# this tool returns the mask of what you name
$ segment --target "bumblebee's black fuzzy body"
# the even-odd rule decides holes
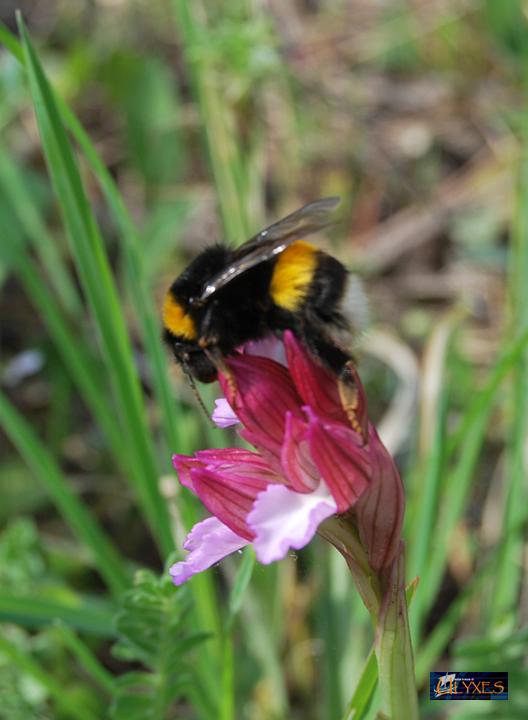
[[[231,251],[221,246],[215,246],[203,251],[175,281],[168,292],[184,308],[196,327],[196,338],[191,339],[173,333],[166,326],[164,334],[166,342],[173,350],[175,358],[180,364],[186,358],[187,365],[194,377],[203,382],[211,382],[217,378],[216,368],[198,344],[200,338],[217,347],[224,356],[229,356],[239,347],[249,341],[262,339],[268,335],[290,329],[299,337],[310,351],[335,373],[339,372],[350,357],[330,340],[326,333],[333,326],[344,330],[348,324],[339,310],[339,302],[343,297],[347,275],[346,269],[333,257],[316,250],[317,266],[306,294],[306,300],[298,310],[290,311],[273,302],[270,292],[270,285],[277,259],[269,260],[249,270],[221,289],[204,305],[192,303],[206,279],[227,265],[231,259]]]
[[[329,208],[335,206],[335,199],[326,199],[309,205],[263,232],[237,250],[233,250],[221,245],[212,246],[203,251],[172,284],[167,294],[163,312],[165,340],[186,372],[202,382],[211,382],[218,376],[214,357],[229,356],[245,343],[261,339],[271,334],[279,335],[286,329],[292,330],[314,357],[338,376],[351,358],[342,339],[350,329],[348,310],[349,283],[351,276],[339,261],[310,244],[295,238],[321,228]]]

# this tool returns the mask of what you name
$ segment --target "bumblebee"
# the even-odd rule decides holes
[[[279,336],[286,328],[292,331],[316,360],[339,378],[342,403],[351,416],[357,399],[346,369],[353,360],[348,349],[365,313],[365,304],[356,278],[336,259],[302,239],[333,224],[333,212],[340,200],[336,196],[313,201],[258,233],[237,249],[218,244],[204,249],[172,284],[166,295],[163,307],[164,339],[188,377],[208,384],[215,380],[219,369],[229,374],[224,360],[246,342],[258,340],[272,334]]]

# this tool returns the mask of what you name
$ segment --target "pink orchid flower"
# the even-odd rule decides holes
[[[241,354],[226,360],[234,377],[236,391],[222,374],[219,379],[226,398],[217,402],[213,418],[221,428],[241,422],[240,434],[255,450],[237,448],[200,450],[194,457],[175,455],[173,461],[181,483],[199,497],[211,516],[195,525],[183,546],[188,552],[186,559],[173,565],[170,571],[176,585],[181,584],[193,575],[210,567],[227,555],[252,543],[258,560],[265,564],[284,558],[291,549],[301,549],[312,539],[321,523],[334,515],[343,515],[356,524],[362,542],[368,552],[369,564],[376,570],[388,565],[398,552],[404,505],[401,480],[392,459],[367,416],[366,399],[359,377],[355,374],[359,397],[356,413],[358,430],[352,427],[341,405],[336,378],[312,359],[291,332],[286,331],[282,342],[277,340],[257,354]],[[258,345],[248,352],[259,352]]]

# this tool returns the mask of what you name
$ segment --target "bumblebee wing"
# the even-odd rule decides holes
[[[272,258],[283,251],[292,243],[306,236],[316,232],[330,225],[334,222],[331,212],[339,202],[339,197],[328,197],[310,203],[258,233],[236,250],[233,255],[233,262],[207,282],[200,297],[201,302],[205,300],[236,277],[253,267]]]
[[[249,253],[260,248],[266,248],[278,241],[287,241],[291,242],[295,240],[318,231],[331,224],[333,220],[331,213],[341,200],[337,197],[328,197],[311,202],[258,233],[241,246],[235,253],[235,257],[239,256],[244,257]]]

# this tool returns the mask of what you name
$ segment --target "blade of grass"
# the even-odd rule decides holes
[[[427,564],[431,546],[434,541],[435,525],[438,502],[442,489],[442,478],[445,471],[445,448],[447,433],[446,423],[448,403],[448,391],[446,387],[445,371],[450,347],[454,333],[465,313],[458,308],[451,311],[439,322],[431,336],[424,353],[422,391],[422,398],[420,412],[420,443],[417,476],[408,500],[408,514],[411,519],[408,535],[409,558],[408,571],[410,577],[421,577]],[[418,593],[409,617],[414,644],[418,644],[424,617],[424,607],[422,603],[422,594]]]
[[[159,323],[146,282],[140,255],[139,236],[126,207],[113,179],[101,160],[93,144],[76,117],[60,97],[55,97],[62,120],[78,143],[91,169],[101,188],[120,231],[122,246],[125,253],[131,300],[142,329],[146,350],[152,364],[152,375],[154,390],[162,411],[164,430],[167,436],[167,443],[171,450],[186,453],[192,449],[182,445],[181,425],[183,421],[171,393],[167,375],[166,356],[162,347]],[[21,63],[25,64],[22,47],[11,33],[0,23],[0,40]],[[187,529],[195,522],[194,515],[183,500],[182,513]]]
[[[76,630],[87,634],[109,638],[114,637],[114,625],[113,621],[114,611],[113,607],[108,604],[102,605],[101,602],[87,601],[77,605],[69,605],[53,600],[9,594],[5,591],[0,591],[0,620],[17,624],[34,629],[47,626],[59,618],[65,623]]]
[[[0,41],[4,46],[20,63],[24,64],[24,55],[22,47],[15,36],[11,33],[4,23],[0,21]]]
[[[413,506],[415,521],[413,531],[409,539],[409,577],[422,577],[428,562],[429,553],[434,542],[435,525],[438,499],[440,495],[442,476],[445,469],[443,458],[445,443],[447,407],[447,397],[443,396],[437,407],[437,412],[434,435],[422,477],[423,481],[423,488],[419,491],[419,482],[414,485],[418,491],[413,499]],[[421,593],[418,593],[412,611],[409,615],[409,619],[413,641],[416,645],[419,641],[424,619],[425,610]]]
[[[77,720],[97,720],[96,716],[82,703],[78,703],[78,698],[66,691],[63,684],[50,675],[29,655],[18,648],[5,637],[5,635],[0,634],[0,652],[16,667],[23,673],[30,676],[47,691],[57,706],[61,709],[65,716]]]
[[[25,251],[23,240],[19,232],[15,218],[6,213],[0,203],[0,232],[2,239],[0,246],[0,259],[16,272],[33,304],[42,319],[66,366],[108,442],[114,456],[127,474],[129,461],[119,430],[112,416],[112,408],[109,404],[107,390],[103,384],[101,369],[91,355],[90,349],[83,344],[70,328],[70,324],[64,316],[46,285],[39,276],[29,254]]]
[[[497,558],[509,541],[509,534],[501,539],[500,543],[491,551],[489,555],[473,575],[456,599],[452,602],[445,614],[425,641],[419,648],[416,657],[416,676],[418,684],[422,684],[427,679],[427,675],[442,654],[455,633],[457,626],[461,620],[464,612],[471,601],[482,588],[484,581],[489,579],[495,567]],[[521,521],[509,530],[512,535],[525,532],[528,515],[527,507],[524,507]]]
[[[161,342],[161,332],[158,316],[154,308],[151,294],[148,290],[144,269],[139,250],[139,236],[122,199],[110,174],[102,162],[90,139],[75,116],[59,98],[59,107],[64,121],[79,144],[104,194],[120,230],[123,250],[125,255],[129,294],[142,330],[145,348],[151,363],[151,375],[155,396],[160,406],[163,428],[169,452],[165,453],[166,462],[173,471],[170,459],[172,452],[187,453],[193,451],[183,439],[189,436],[183,432],[182,424],[190,422],[183,418],[172,394],[168,378],[166,354]],[[222,667],[222,655],[220,622],[216,590],[211,576],[205,573],[195,578],[191,584],[194,601],[197,628],[212,633],[212,641],[198,648],[198,662],[203,687],[212,699],[218,696],[218,673],[213,670],[214,666]],[[190,493],[184,492],[178,496],[178,505],[184,528],[190,529],[197,520],[196,502]]]
[[[288,702],[288,696],[276,641],[267,622],[268,617],[261,606],[261,597],[249,584],[245,591],[244,602],[240,609],[240,615],[244,622],[245,636],[245,641],[252,654],[261,667],[263,676],[269,685],[270,693],[267,704],[271,717],[276,718],[289,717]]]
[[[101,161],[91,141],[75,116],[61,98],[55,98],[61,117],[79,144],[103,191],[121,232],[124,250],[128,257],[127,264],[130,285],[138,291],[131,293],[146,341],[145,345],[152,363],[152,375],[155,394],[161,406],[164,427],[167,437],[167,444],[172,450],[184,453],[191,450],[182,445],[181,419],[171,393],[167,375],[167,364],[160,338],[159,325],[152,308],[152,301],[145,285],[137,244],[137,234],[128,212],[110,174]],[[198,619],[198,627],[212,632],[219,639],[220,627],[214,584],[208,573],[193,579],[192,587]],[[217,693],[214,687],[218,674],[211,671],[211,648],[215,649],[220,664],[220,643],[216,640],[203,646],[198,650],[204,686],[210,688],[213,698]],[[21,63],[25,64],[24,53],[19,41],[0,23],[0,40]],[[194,500],[188,493],[180,497],[180,509],[184,524],[188,529],[194,524],[196,513]],[[119,434],[114,422],[112,410],[95,415],[103,428],[105,424],[117,432],[119,442]],[[113,443],[114,451],[121,456],[128,453],[128,449],[121,443],[119,452]],[[133,469],[138,465],[133,459],[127,458]],[[88,405],[93,398],[89,393],[86,397]],[[66,351],[68,343],[62,344]]]
[[[322,689],[318,714],[334,718],[340,717],[350,697],[351,678],[359,672],[371,642],[371,623],[367,613],[362,606],[358,593],[351,586],[349,571],[341,556],[330,545],[321,543],[310,549],[314,554],[314,564],[322,568],[322,585],[315,615],[318,639],[323,649],[319,664]]]
[[[241,606],[255,566],[256,558],[253,550],[251,545],[244,550],[242,562],[238,569],[229,595],[228,606],[228,612],[224,627],[223,640],[222,684],[220,712],[220,720],[233,720],[235,716],[235,702],[233,640],[233,625]]]
[[[117,401],[117,407],[131,459],[133,485],[146,518],[163,554],[167,555],[173,546],[168,512],[160,493],[152,446],[149,441],[144,408],[137,373],[134,367],[131,347],[105,249],[94,217],[86,198],[73,153],[60,118],[54,97],[39,60],[29,39],[21,14],[17,16],[31,92],[47,163],[63,215],[80,279],[99,331],[102,351]]]
[[[0,394],[0,423],[28,465],[33,471],[60,512],[79,539],[92,553],[94,566],[101,575],[112,593],[117,596],[130,585],[130,575],[121,556],[82,502],[76,497],[70,488],[69,484],[52,457],[38,439],[28,423],[15,409],[1,391]]]
[[[204,130],[207,152],[218,198],[223,225],[227,239],[236,244],[243,242],[249,235],[250,230],[246,210],[244,186],[240,183],[243,176],[241,160],[232,130],[226,116],[226,102],[220,97],[214,73],[207,58],[208,36],[211,31],[207,26],[205,9],[200,0],[195,0],[191,3],[186,0],[173,0],[173,7],[181,40],[194,96],[198,104]]]
[[[179,404],[175,402],[170,389],[167,371],[167,358],[161,340],[161,330],[158,317],[147,284],[140,253],[140,237],[110,174],[102,162],[90,139],[75,116],[63,101],[58,98],[58,106],[64,122],[78,143],[103,192],[120,231],[121,246],[125,255],[129,294],[143,334],[144,346],[152,365],[151,372],[154,391],[162,412],[163,426],[168,446],[172,452],[186,453],[192,449],[182,444],[181,427],[183,420],[179,411]],[[182,505],[182,514],[186,527],[190,528],[195,521],[195,513],[184,498]],[[171,462],[167,452],[167,464]]]
[[[457,431],[457,446],[460,446],[460,458],[446,478],[441,508],[429,559],[421,579],[421,600],[425,611],[430,608],[440,585],[445,568],[450,547],[450,540],[456,525],[462,516],[482,444],[484,440],[485,432],[496,397],[503,381],[525,351],[528,343],[528,328],[507,347],[491,371],[483,388],[471,403],[461,422],[464,432]]]
[[[376,655],[373,647],[370,651],[362,671],[358,679],[356,689],[351,699],[344,716],[342,720],[359,720],[364,717],[367,710],[377,683],[378,675],[378,671]]]
[[[524,351],[518,359],[512,378],[512,408],[507,447],[505,476],[507,480],[505,504],[503,514],[501,535],[509,538],[508,542],[503,544],[498,556],[494,586],[486,628],[492,627],[513,630],[517,625],[517,605],[523,569],[523,535],[511,532],[513,527],[517,527],[527,505],[526,481],[528,466],[526,455],[526,440],[528,433],[528,351]],[[515,215],[510,254],[509,282],[511,313],[511,331],[513,338],[528,328],[526,310],[528,303],[528,204],[527,200],[528,182],[528,128],[524,127],[524,145],[519,170]]]
[[[25,187],[20,171],[0,145],[0,185],[5,200],[9,201],[15,211],[20,224],[31,241],[33,246],[37,253],[64,310],[73,316],[79,316],[81,312],[81,304],[79,296],[51,234],[48,230]]]

